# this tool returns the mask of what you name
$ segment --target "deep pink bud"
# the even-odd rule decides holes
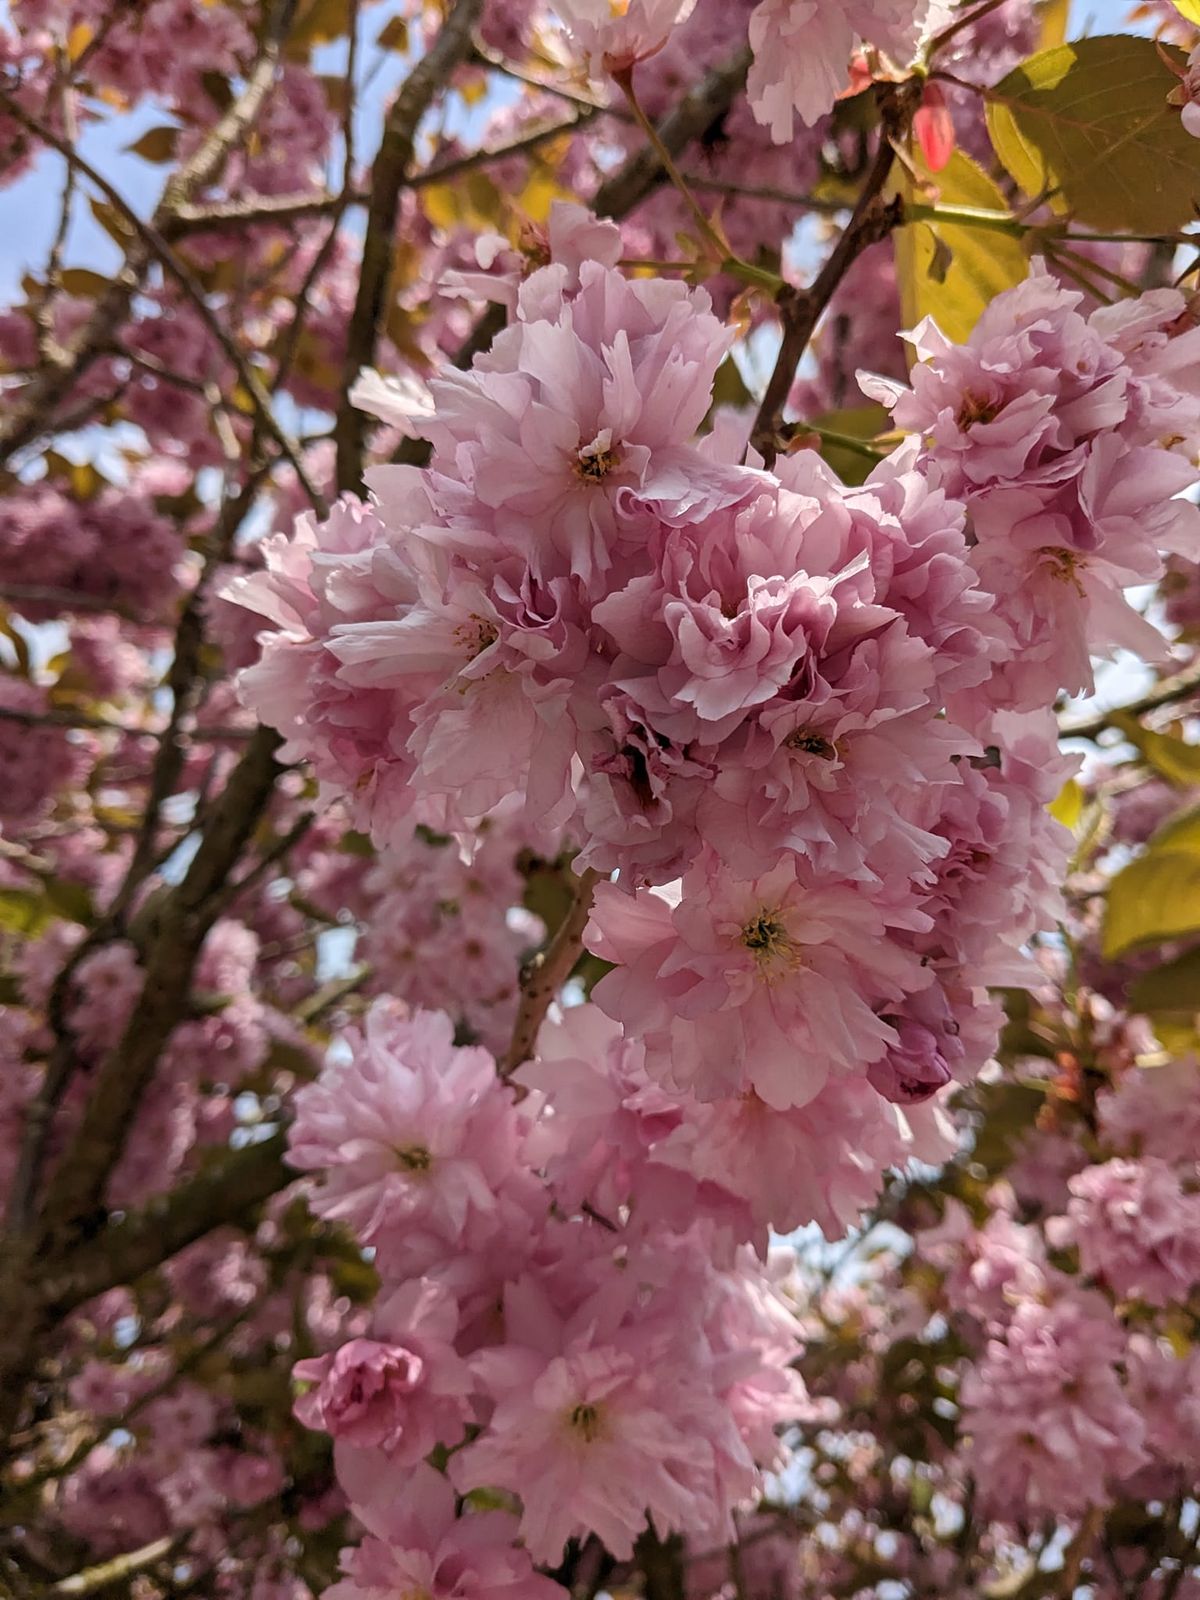
[[[929,1099],[951,1079],[951,1073],[941,1049],[937,1035],[923,1025],[904,1019],[895,1023],[899,1044],[890,1048],[882,1060],[870,1064],[867,1070],[868,1079],[877,1092],[889,1101],[900,1104],[917,1104]]]

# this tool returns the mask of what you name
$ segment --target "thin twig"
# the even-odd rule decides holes
[[[546,949],[533,959],[524,978],[518,1012],[508,1050],[500,1063],[501,1076],[508,1077],[532,1055],[540,1029],[552,1000],[569,977],[583,950],[583,938],[589,917],[595,885],[600,881],[600,874],[589,868],[579,877],[572,904]]]
[[[744,87],[752,56],[748,47],[709,71],[659,123],[656,131],[663,147],[676,158],[726,113]],[[656,150],[648,141],[603,182],[592,199],[592,208],[596,215],[618,221],[629,214],[661,184],[665,175]],[[460,370],[469,370],[476,356],[486,350],[505,325],[505,309],[495,303],[482,312],[471,332],[454,354],[453,365]],[[396,463],[421,466],[427,463],[431,449],[424,439],[407,437],[401,440],[391,459]]]
[[[49,1596],[66,1597],[91,1595],[147,1570],[168,1557],[180,1546],[188,1534],[178,1532],[160,1538],[136,1550],[115,1557],[63,1579],[52,1585],[48,1591]]]
[[[850,219],[812,286],[803,291],[785,283],[777,297],[783,324],[783,335],[775,366],[770,376],[752,429],[751,443],[770,466],[778,451],[778,436],[786,403],[800,362],[819,321],[850,266],[867,247],[885,237],[902,218],[899,201],[884,202],[883,194],[896,160],[895,143],[905,135],[919,100],[920,86],[915,80],[900,85],[878,84],[881,120],[879,146]]]
[[[466,156],[450,159],[414,174],[409,181],[409,187],[416,189],[443,182],[460,175],[518,155],[525,154],[559,137],[571,134],[586,126],[596,115],[596,111],[584,108],[574,117],[535,128],[502,146],[483,149]]]
[[[1116,726],[1113,719],[1119,716],[1139,718],[1149,712],[1187,699],[1200,692],[1200,660],[1176,674],[1162,680],[1144,695],[1126,705],[1100,712],[1086,718],[1060,721],[1058,730],[1060,738],[1076,738],[1094,740],[1108,728]]]
[[[972,10],[959,15],[943,30],[930,41],[925,52],[926,60],[932,61],[959,33],[973,26],[1003,5],[1006,0],[984,0],[983,4]]]
[[[630,120],[620,106],[612,106],[601,100],[529,72],[489,48],[477,38],[472,45],[472,56],[477,63],[510,78],[514,81],[548,94],[587,111],[612,115],[621,120]]]
[[[350,400],[350,392],[361,370],[373,364],[392,271],[394,243],[400,195],[412,172],[417,128],[433,100],[459,64],[471,54],[471,34],[481,15],[482,0],[455,0],[438,37],[412,69],[392,103],[372,170],[367,220],[357,293],[347,332],[342,392],[334,429],[338,490],[357,490],[361,483],[366,425],[362,414]]]
[[[59,406],[83,374],[110,345],[114,332],[123,321],[153,259],[145,234],[132,234],[123,264],[68,347],[47,363],[11,398],[0,426],[0,466],[42,435]],[[284,39],[289,31],[298,0],[278,0],[258,56],[242,91],[189,158],[169,179],[145,229],[162,237],[177,210],[213,179],[227,157],[253,125],[276,79]],[[20,124],[78,163],[78,152],[37,123],[7,90],[0,90],[0,100]]]
[[[0,88],[0,106],[73,164],[121,216],[140,242],[143,250],[169,274],[191,303],[210,334],[232,366],[262,428],[292,468],[312,505],[323,511],[324,501],[313,485],[302,462],[297,447],[272,411],[270,400],[259,377],[227,327],[210,306],[204,290],[187,264],[179,257],[161,231],[151,222],[146,222],[105,177],[68,142],[26,114],[15,99]]]

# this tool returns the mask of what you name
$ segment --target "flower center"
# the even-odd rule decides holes
[[[454,640],[473,660],[498,639],[498,628],[488,619],[472,613],[466,622],[459,624],[454,630]]]
[[[1044,547],[1040,553],[1049,563],[1052,575],[1060,581],[1071,584],[1082,597],[1083,590],[1079,574],[1085,563],[1077,552],[1063,547]]]
[[[990,401],[967,390],[962,398],[956,419],[959,429],[964,431],[975,423],[988,423],[994,420],[1003,408],[1002,403],[998,401]]]
[[[763,909],[744,925],[739,939],[763,967],[778,963],[790,968],[800,965],[800,950],[796,942],[788,932],[777,911]]]
[[[396,1154],[402,1167],[413,1173],[425,1173],[429,1171],[432,1165],[432,1157],[430,1152],[426,1147],[416,1145],[398,1148]]]
[[[589,1443],[594,1442],[599,1436],[602,1430],[602,1416],[598,1407],[590,1403],[582,1403],[575,1406],[568,1415],[568,1422],[571,1429],[581,1437],[584,1442]]]
[[[600,483],[620,464],[620,452],[611,445],[592,444],[579,451],[575,468],[576,473],[585,483]]]
[[[785,742],[790,749],[826,760],[835,759],[837,754],[836,746],[817,731],[809,728],[798,728],[789,735]]]

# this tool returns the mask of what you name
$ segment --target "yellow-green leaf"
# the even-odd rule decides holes
[[[9,887],[0,889],[0,929],[26,937],[36,937],[55,919],[44,895],[36,891]]]
[[[388,20],[378,36],[377,44],[380,48],[403,53],[407,52],[409,45],[409,27],[406,18],[395,16]]]
[[[1153,847],[1115,875],[1109,887],[1103,934],[1103,953],[1106,959],[1113,959],[1138,946],[1164,942],[1200,932],[1200,854]]]
[[[1153,1014],[1158,1013],[1200,1012],[1200,948],[1188,951],[1176,959],[1139,976],[1130,987],[1129,996],[1131,1010]]]
[[[832,411],[808,420],[820,440],[820,454],[846,484],[854,486],[862,484],[884,452],[875,458],[867,447],[869,442],[889,429],[891,425],[887,411],[879,404],[866,404]],[[864,449],[857,451],[852,443],[843,444],[832,434],[853,441],[862,441]]]
[[[88,299],[95,299],[111,287],[111,280],[104,275],[90,268],[64,268],[57,276],[63,290],[71,296]]]
[[[1056,798],[1048,807],[1052,816],[1064,826],[1074,831],[1082,818],[1086,802],[1085,792],[1075,779],[1071,778],[1066,782]]]
[[[955,223],[920,220],[897,230],[895,249],[903,325],[911,328],[927,315],[932,316],[944,334],[955,343],[967,340],[983,310],[997,295],[1023,280],[1028,272],[1028,261],[1020,239],[993,229]],[[919,191],[907,173],[901,181],[901,192],[907,200],[968,207],[994,212],[1007,212],[1006,197],[971,158],[957,149],[944,169],[935,175],[927,170],[915,150],[913,165],[923,185]]]
[[[95,28],[83,23],[78,23],[70,29],[67,40],[67,52],[69,60],[73,63],[79,59],[95,37]]]
[[[1158,52],[1162,48],[1182,65],[1184,53],[1145,38],[1123,35],[1084,39],[1042,51],[1019,66],[987,94],[988,123],[996,154],[1030,198],[1046,193],[1055,209],[1093,227],[1143,233],[1175,232],[1194,217],[1193,205],[1200,195],[1200,150],[1166,97],[1178,81]]]
[[[1146,729],[1133,716],[1126,713],[1116,713],[1109,718],[1110,722],[1121,730],[1155,772],[1174,786],[1188,788],[1200,786],[1200,746],[1189,744],[1180,738]]]
[[[1044,49],[1059,45],[1066,40],[1071,8],[1070,0],[1042,0],[1039,10],[1038,21],[1038,47]]]
[[[134,154],[151,163],[165,163],[174,159],[178,144],[180,128],[168,125],[162,125],[148,129],[134,142],[126,147],[127,151]]]

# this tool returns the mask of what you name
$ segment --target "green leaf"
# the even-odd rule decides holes
[[[86,926],[95,921],[95,911],[89,891],[83,884],[66,880],[54,879],[47,882],[45,894],[48,906],[58,917]]]
[[[732,356],[727,356],[718,368],[715,375],[712,393],[712,404],[714,408],[722,405],[738,408],[752,404],[753,397],[737,365]]]
[[[903,327],[911,328],[929,314],[948,338],[957,343],[967,340],[983,310],[998,294],[1022,281],[1028,275],[1028,261],[1020,239],[995,229],[923,219],[897,230],[895,248]],[[945,169],[932,175],[914,150],[913,167],[922,183],[919,190],[907,173],[901,180],[901,194],[907,201],[936,199],[936,204],[967,206],[993,212],[1008,212],[1008,203],[1001,191],[970,157],[956,149]]]
[[[1138,977],[1129,988],[1130,1010],[1152,1014],[1185,1012],[1192,1013],[1200,1012],[1200,946]]]
[[[79,884],[50,880],[43,888],[33,889],[9,887],[0,889],[0,927],[31,938],[40,935],[56,918],[87,925],[93,918],[94,912],[88,891]]]
[[[987,116],[993,147],[1006,168],[1030,198],[1046,193],[1055,209],[1093,227],[1143,233],[1174,233],[1194,218],[1194,203],[1200,195],[1200,151],[1166,97],[1178,82],[1152,40],[1130,36],[1103,36],[1061,45],[1032,56],[987,93]],[[1162,45],[1182,66],[1184,52]]]
[[[1200,786],[1200,746],[1189,744],[1177,737],[1156,732],[1145,728],[1131,714],[1121,712],[1111,715],[1110,720],[1138,750],[1148,765],[1159,775],[1175,786],[1187,788]]]
[[[1101,949],[1106,960],[1113,960],[1136,947],[1200,933],[1200,854],[1171,849],[1153,848],[1116,874],[1109,887]]]
[[[860,440],[865,444],[891,429],[890,414],[880,405],[872,403],[827,412],[811,420],[809,424],[818,435],[841,435],[851,440]],[[873,459],[869,450],[859,451],[831,437],[823,437],[820,444],[820,455],[847,485],[856,486],[862,484],[884,453]]]

